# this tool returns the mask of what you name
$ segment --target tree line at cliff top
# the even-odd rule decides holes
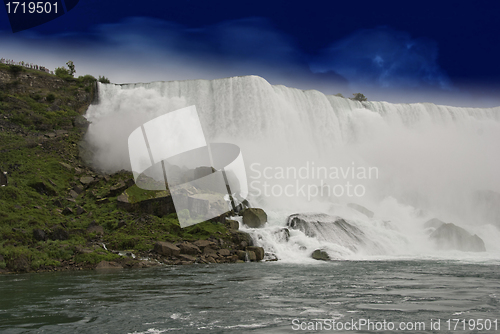
[[[56,68],[55,73],[55,75],[64,79],[71,80],[76,72],[74,62],[70,60],[66,63],[67,67],[60,67]],[[84,75],[86,76],[81,76],[77,79],[80,79],[84,81],[98,81],[102,83],[110,83],[110,80],[104,76],[99,76],[99,78],[97,79],[91,75]]]

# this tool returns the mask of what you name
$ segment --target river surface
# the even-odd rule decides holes
[[[269,333],[314,332],[319,329],[348,333],[391,332],[398,333],[406,331],[414,333],[500,333],[500,263],[467,263],[459,261],[413,260],[388,260],[382,261],[344,261],[313,264],[288,264],[279,262],[209,265],[174,266],[133,270],[66,272],[8,275],[0,276],[0,333],[212,333]]]

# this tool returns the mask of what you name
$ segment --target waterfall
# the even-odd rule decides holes
[[[85,139],[93,151],[93,165],[107,171],[130,169],[127,145],[128,134],[143,123],[165,113],[192,105],[196,106],[208,142],[226,142],[236,144],[241,148],[247,170],[251,201],[268,212],[269,220],[267,227],[258,231],[250,230],[260,242],[284,260],[290,252],[309,254],[316,247],[324,247],[328,241],[306,236],[301,230],[291,230],[289,242],[276,241],[275,232],[286,225],[286,218],[291,214],[313,212],[339,216],[363,231],[366,236],[382,246],[364,252],[378,255],[397,254],[419,254],[429,249],[429,239],[422,225],[433,217],[460,226],[484,239],[488,255],[499,256],[500,249],[496,242],[499,232],[500,156],[498,152],[500,141],[500,108],[465,108],[435,105],[430,103],[394,104],[383,102],[359,102],[311,90],[306,91],[268,83],[265,79],[254,75],[213,80],[196,80],[115,85],[99,84],[99,104],[89,106],[86,117],[91,123]],[[359,256],[359,251],[332,245],[338,257]],[[363,205],[375,214],[369,217],[346,204]],[[487,199],[477,194],[491,194]],[[295,239],[302,242],[289,245]]]

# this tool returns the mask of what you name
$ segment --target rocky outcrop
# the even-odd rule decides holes
[[[157,241],[154,247],[154,251],[159,254],[161,255],[168,256],[176,256],[180,254],[180,248],[169,242],[167,242]]]
[[[242,215],[244,224],[251,228],[259,228],[263,226],[267,221],[267,215],[264,211],[264,210],[257,208],[248,208],[244,210],[243,209]]]
[[[440,220],[441,219],[435,218],[433,218],[424,223],[424,228],[432,228],[436,229],[440,227],[441,225],[445,224],[445,222]]]
[[[474,252],[482,252],[486,251],[484,241],[476,235],[472,235],[464,229],[451,223],[443,223],[428,237],[435,242],[436,248],[444,250],[454,250]]]
[[[369,239],[360,229],[337,216],[332,216],[321,213],[311,213],[307,214],[296,214],[292,215],[287,218],[287,227],[301,231],[307,236],[316,238],[321,241],[326,241],[331,242],[349,249],[352,251],[357,251],[362,248],[369,249],[374,253],[383,253],[383,248],[377,243]]]
[[[127,195],[124,193],[117,197],[117,207],[126,211],[131,212],[137,212],[149,214],[161,217],[168,215],[172,213],[176,213],[174,203],[171,195],[168,195],[156,198],[150,199],[145,200],[134,203],[130,202]]]

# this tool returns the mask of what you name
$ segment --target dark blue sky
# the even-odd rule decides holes
[[[5,9],[0,11],[0,57],[27,61],[54,68],[71,59],[76,63],[77,74],[105,75],[115,82],[125,82],[190,79],[210,79],[238,75],[260,75],[270,82],[305,89],[317,89],[329,94],[340,92],[347,96],[361,90],[369,99],[402,102],[431,102],[475,106],[499,106],[500,68],[499,62],[500,38],[499,1],[420,1],[409,4],[399,1],[359,1],[355,3],[332,1],[204,1],[192,0],[176,1],[80,0],[79,4],[65,15],[43,25],[15,34],[11,32]]]

